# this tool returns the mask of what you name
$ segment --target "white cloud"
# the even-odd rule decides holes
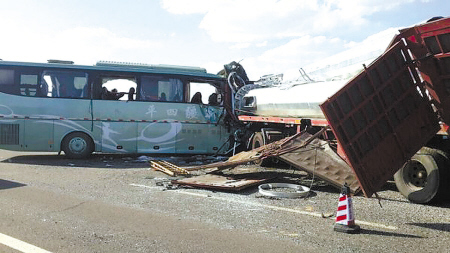
[[[175,14],[193,14],[206,13],[210,10],[217,7],[222,1],[200,0],[187,1],[185,0],[161,0],[160,2],[162,7],[168,11]]]
[[[161,0],[162,7],[172,14],[196,14],[202,17],[199,28],[205,31],[213,41],[219,44],[229,44],[228,48],[233,49],[226,57],[245,58],[242,62],[250,78],[254,80],[265,74],[286,72],[297,73],[300,67],[315,67],[326,66],[326,61],[338,61],[348,56],[353,52],[360,53],[365,50],[377,53],[387,46],[389,42],[368,38],[364,42],[357,34],[363,29],[370,29],[372,24],[370,20],[372,14],[391,10],[408,3],[428,0],[310,0],[306,1],[290,0],[213,0]],[[346,50],[347,55],[340,55],[335,58],[329,57]],[[357,35],[350,39],[343,36],[353,33]],[[224,60],[219,55],[217,61]],[[209,63],[208,66],[221,65]]]
[[[347,30],[367,24],[367,17],[374,13],[389,10],[397,7],[401,4],[425,0],[366,0],[362,1],[346,0],[310,0],[306,1],[290,0],[192,0],[188,1],[180,0],[162,0],[161,4],[164,9],[175,14],[200,14],[204,15],[199,27],[205,30],[214,41],[218,42],[241,43],[259,43],[266,40],[275,38],[298,37],[308,34],[320,34],[331,31]]]
[[[256,47],[263,47],[267,46],[268,42],[266,41],[262,41],[264,42],[258,43],[257,42]]]
[[[269,49],[265,51],[259,56],[245,58],[242,63],[250,78],[254,80],[257,79],[263,75],[280,73],[294,69],[294,72],[298,73],[299,68],[324,58],[331,54],[341,51],[344,46],[345,42],[335,38],[330,39],[324,36],[318,36],[314,37],[307,35],[300,38],[293,39],[286,43],[278,47]]]
[[[294,39],[278,47],[267,50],[258,56],[245,58],[242,63],[248,74],[251,80],[256,80],[267,74],[273,74],[284,73],[286,81],[298,78],[300,75],[298,71],[301,67],[309,73],[313,73],[315,79],[321,79],[340,76],[344,78],[354,75],[356,71],[362,68],[363,63],[367,64],[383,53],[388,46],[393,37],[398,33],[398,28],[390,28],[372,35],[359,42],[351,41],[345,41],[338,38],[328,38],[324,36],[311,36],[307,35],[300,38]]]
[[[136,51],[140,51],[147,52],[156,48],[160,48],[162,44],[149,41],[130,38],[120,36],[104,28],[86,27],[78,27],[60,31],[44,32],[32,29],[26,29],[22,25],[20,29],[10,28],[10,37],[5,38],[0,41],[0,48],[10,48],[1,54],[4,60],[11,60],[20,59],[26,61],[34,61],[43,62],[49,59],[53,59],[72,60],[79,64],[92,64],[99,60],[127,60],[123,52]]]
[[[247,48],[251,46],[251,43],[237,43],[239,44],[235,44],[230,47],[230,49],[243,49]]]
[[[361,42],[354,42],[344,43],[342,50],[338,51],[337,52],[312,63],[304,67],[305,70],[310,73],[312,77],[316,79],[339,78],[347,78],[353,76],[362,69],[363,64],[368,65],[385,51],[394,37],[398,32],[399,28],[390,28],[380,32],[369,36]]]

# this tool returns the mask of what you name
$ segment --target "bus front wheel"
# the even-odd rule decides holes
[[[78,159],[83,158],[87,158],[92,153],[94,149],[94,145],[92,140],[87,134],[79,132],[75,132],[66,136],[63,140],[61,145],[64,152],[67,157],[72,158]]]

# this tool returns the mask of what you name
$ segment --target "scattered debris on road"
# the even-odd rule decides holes
[[[155,170],[161,171],[162,172],[170,176],[184,175],[188,175],[189,173],[190,172],[186,170],[166,161],[156,160],[152,160],[154,161],[150,161],[151,167]]]
[[[249,151],[241,152],[231,157],[226,161],[218,162],[197,166],[183,168],[188,171],[196,171],[208,169],[214,169],[213,172],[223,171],[222,170],[235,168],[237,166],[257,162],[262,159],[276,158],[288,164],[297,169],[305,171],[329,183],[339,190],[345,182],[349,185],[352,192],[355,193],[359,191],[359,184],[349,165],[339,156],[333,151],[328,142],[319,139],[324,130],[313,135],[303,132],[257,148]],[[209,184],[211,188],[215,187],[213,182],[203,182],[201,178],[195,177],[186,181],[193,186],[204,187]],[[219,184],[224,184],[223,179]],[[196,182],[197,178],[200,182]]]
[[[279,198],[299,198],[308,196],[310,192],[310,188],[301,185],[285,183],[269,183],[265,184],[262,184],[258,187],[259,191],[262,195]]]
[[[213,189],[225,190],[230,191],[239,191],[248,187],[263,183],[274,178],[268,177],[244,177],[237,175],[220,175],[206,174],[204,175],[196,176],[194,177],[177,180],[172,181],[172,184],[182,185],[202,188]]]

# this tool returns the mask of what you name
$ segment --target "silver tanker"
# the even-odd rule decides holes
[[[344,86],[347,80],[329,81],[311,81],[313,80],[301,83],[296,82],[254,89],[249,91],[246,95],[241,106],[242,113],[251,113],[255,115],[262,116],[297,117],[298,118],[325,118],[319,106],[322,103]]]

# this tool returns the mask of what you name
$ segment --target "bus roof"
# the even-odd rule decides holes
[[[222,80],[225,77],[215,74],[207,73],[206,69],[198,67],[183,66],[171,65],[132,63],[105,61],[100,61],[95,65],[90,66],[88,65],[76,65],[71,61],[49,60],[49,63],[18,62],[12,61],[6,61],[0,60],[0,66],[29,67],[60,69],[68,69],[89,70],[102,71],[129,72],[138,73],[161,74],[180,75]]]

